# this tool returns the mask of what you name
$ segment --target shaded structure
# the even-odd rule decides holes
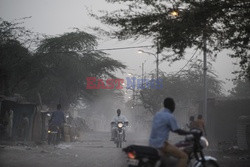
[[[41,129],[42,127],[41,114],[36,104],[24,102],[20,102],[17,98],[10,97],[0,96],[0,133],[1,135],[0,140],[15,141],[40,141],[41,139]]]

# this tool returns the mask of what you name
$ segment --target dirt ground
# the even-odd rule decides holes
[[[31,145],[27,146],[20,144],[12,145],[0,145],[0,167],[49,167],[47,166],[59,167],[123,167],[127,166],[125,153],[120,148],[116,148],[113,142],[109,141],[111,135],[107,132],[91,132],[93,133],[85,134],[83,142],[63,143],[55,147],[46,144],[38,145]],[[206,151],[205,154],[217,158],[220,167],[250,167],[250,152],[244,151],[236,151],[236,150],[224,152],[216,150],[217,151]],[[143,137],[135,139],[133,136],[128,134],[127,143],[123,146],[125,147],[131,144],[139,144],[143,145],[147,143],[146,137]]]

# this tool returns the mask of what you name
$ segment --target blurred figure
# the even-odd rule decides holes
[[[13,110],[10,109],[6,114],[7,114],[7,118],[8,122],[7,129],[6,128],[8,137],[10,139],[12,136],[13,120]]]
[[[60,133],[59,131],[60,134],[61,132],[61,139],[64,139],[64,123],[66,122],[65,120],[65,116],[62,110],[61,109],[61,104],[58,104],[57,106],[57,110],[53,112],[49,123],[53,126],[58,126],[59,128]]]
[[[67,119],[67,124],[69,128],[70,141],[75,141],[76,131],[76,124],[74,119],[72,115],[70,113],[69,116]],[[65,132],[65,129],[64,130]]]
[[[195,121],[197,125],[197,128],[201,130],[203,132],[204,136],[206,136],[205,123],[205,122],[201,114],[199,114],[196,121]]]
[[[190,130],[197,128],[198,128],[198,125],[196,120],[195,122],[195,117],[194,116],[190,116],[189,123],[188,122],[187,126],[189,129]]]
[[[23,113],[22,115],[21,126],[20,124],[21,134],[21,138],[26,142],[28,140],[29,132],[29,119],[27,114],[25,113]]]
[[[79,140],[83,134],[84,130],[84,119],[80,117],[77,117],[75,120],[75,125],[76,123],[75,127],[76,125],[76,135],[75,133],[76,137],[75,135],[75,140],[78,139]]]
[[[123,115],[121,115],[121,110],[119,109],[117,109],[117,115],[113,117],[111,124],[111,141],[115,141],[114,140],[116,133],[115,125],[119,122],[121,122],[125,124],[126,127],[128,124],[128,119]],[[125,136],[126,136],[125,131],[124,129],[124,133],[123,137],[124,136],[123,140],[126,141]]]

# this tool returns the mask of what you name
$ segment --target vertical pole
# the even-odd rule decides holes
[[[159,56],[157,52],[157,54],[156,66],[156,70],[157,80],[158,82],[159,76]]]
[[[142,83],[141,87],[142,85],[141,89],[143,89],[144,79],[144,63],[142,63]]]
[[[132,79],[133,79],[132,91],[133,101],[135,98],[135,87],[136,83],[135,82],[135,78],[133,74],[132,77],[133,75]]]
[[[156,74],[157,80],[158,82],[159,74],[159,48],[158,39],[157,42],[157,47],[156,60]]]
[[[132,91],[133,100],[135,100],[135,88],[133,86]]]
[[[43,113],[41,115],[42,123],[42,127],[41,131],[42,129],[41,139],[44,140],[45,140],[45,136],[46,132],[45,127],[45,116],[46,118],[45,113]],[[40,104],[40,109],[43,109],[42,105],[43,107],[41,95],[39,91],[37,94],[38,95],[38,99]]]
[[[203,82],[204,80],[204,97],[203,112],[205,122],[207,125],[207,45],[206,47],[207,43],[206,36],[204,32],[203,33],[203,59],[204,59],[203,62],[203,67],[204,73],[203,71],[204,76],[202,77],[204,77]]]

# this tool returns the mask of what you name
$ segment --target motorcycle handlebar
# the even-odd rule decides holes
[[[190,131],[190,134],[196,138],[200,138],[202,135],[203,134],[201,130],[197,129],[194,129]]]
[[[125,126],[128,126],[129,122],[127,121],[125,122],[123,122]],[[111,122],[111,125],[114,125],[118,123],[119,122]]]

